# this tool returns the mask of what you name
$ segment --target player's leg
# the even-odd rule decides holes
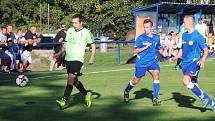
[[[91,107],[92,103],[91,98],[92,95],[91,92],[87,92],[87,91],[81,82],[81,81],[78,80],[78,77],[76,77],[74,84],[75,87],[84,95],[85,95],[85,99],[87,107]]]
[[[192,89],[191,90],[196,96],[200,98],[203,93],[202,93],[200,88],[195,84],[192,82],[192,75],[186,74],[183,76],[183,81],[184,87],[185,85],[188,89]],[[201,101],[202,99],[202,107],[206,107],[208,104],[208,99],[203,99],[202,97]]]
[[[195,85],[200,89],[201,93],[202,94],[198,97],[202,100],[202,107],[206,107],[207,104],[213,107],[212,109],[214,113],[215,111],[215,102],[210,98],[208,94],[201,89],[198,84],[198,79],[197,81],[198,77],[197,79],[198,75],[194,77],[193,76],[192,81],[194,84]]]
[[[69,97],[70,96],[73,89],[73,85],[75,81],[76,77],[77,79],[77,75],[80,71],[82,65],[84,65],[80,62],[76,61],[68,61],[66,64],[67,73],[68,73],[67,85],[64,92],[63,98],[60,100],[56,100],[57,103],[60,108],[63,109],[66,105],[66,103]]]
[[[68,74],[67,85],[65,89],[63,97],[59,100],[56,100],[57,104],[60,108],[61,109],[63,109],[68,105],[66,104],[68,99],[72,92],[73,88],[73,84],[76,77],[74,74],[70,73]]]
[[[201,99],[202,103],[202,107],[206,107],[207,105],[211,105],[214,109],[215,104],[209,96],[201,89],[200,88],[198,84],[198,80],[197,82],[199,72],[200,70],[200,66],[199,68],[198,62],[193,62],[193,63],[189,65],[186,69],[183,69],[184,76],[183,78],[183,82],[186,87],[190,89],[191,89],[191,90],[195,95]]]
[[[160,85],[159,74],[160,76],[159,71],[160,69],[158,65],[159,64],[155,65],[157,64],[152,65],[154,66],[153,69],[155,70],[149,70],[150,73],[153,79],[153,96],[152,101],[154,106],[159,105],[161,104],[161,100],[159,99]]]
[[[83,85],[78,79],[78,77],[76,77],[75,80],[74,85],[83,95],[87,95],[87,91]]]
[[[129,93],[132,89],[134,86],[134,85],[138,84],[142,77],[145,75],[147,68],[141,67],[135,67],[135,72],[134,76],[132,80],[130,80],[128,84],[124,90],[124,100],[125,102],[129,102]]]
[[[56,64],[56,58],[54,58],[51,60],[50,67],[50,71],[54,71],[53,70]]]
[[[177,62],[175,68],[177,70],[181,69],[181,65],[179,64],[181,64],[181,60],[183,59],[179,58],[178,57]]]
[[[142,79],[140,78],[133,77],[133,79],[129,81],[129,82],[125,89],[124,90],[124,102],[129,102],[129,93],[132,89],[134,86],[135,85],[138,83],[140,83],[138,82]]]

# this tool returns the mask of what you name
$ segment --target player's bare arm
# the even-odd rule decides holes
[[[208,48],[204,48],[203,50],[203,54],[201,60],[200,58],[199,64],[201,68],[204,68],[205,62],[208,55]]]
[[[93,64],[94,62],[96,51],[96,45],[97,44],[93,43],[91,45],[91,54],[90,58],[88,62],[89,64]]]

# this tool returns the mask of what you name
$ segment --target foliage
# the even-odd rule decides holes
[[[22,28],[27,29],[33,24],[39,27],[43,31],[47,28],[48,18],[48,2],[50,6],[50,29],[53,31],[57,29],[61,23],[71,26],[71,17],[76,13],[80,13],[84,15],[86,19],[86,26],[94,33],[111,33],[116,32],[123,36],[124,36],[126,32],[133,28],[133,15],[128,11],[130,10],[143,7],[158,2],[187,2],[187,0],[129,0],[1,0],[0,5],[0,22],[2,25],[11,24],[15,26],[15,28]],[[201,0],[191,0],[191,2],[198,2]]]

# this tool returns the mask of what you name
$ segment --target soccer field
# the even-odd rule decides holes
[[[124,65],[126,64],[117,65],[116,60],[115,53],[110,52],[107,54],[102,54],[98,53],[95,65],[86,65],[86,69],[83,70],[84,74],[80,79],[88,90],[93,91],[93,106],[90,108],[85,107],[84,98],[75,88],[70,99],[70,107],[64,110],[60,110],[55,104],[55,100],[61,97],[65,88],[67,76],[65,70],[61,71],[48,72],[47,70],[42,70],[34,71],[30,73],[26,73],[30,81],[26,88],[17,87],[14,81],[17,74],[13,74],[10,76],[4,74],[0,74],[0,121],[189,121],[215,121],[215,113],[211,112],[211,108],[208,106],[206,110],[202,109],[200,100],[189,90],[182,85],[182,75],[180,70],[174,70],[174,65],[167,62],[160,63],[161,69],[161,74],[160,78],[161,84],[161,88],[160,97],[162,101],[162,106],[152,106],[151,98],[152,88],[152,79],[148,73],[135,88],[130,93],[131,102],[127,104],[123,102],[123,90],[133,75],[133,65]],[[215,100],[215,58],[209,58],[206,63],[206,68],[200,72],[199,85],[205,91]],[[125,54],[121,56],[129,56]]]

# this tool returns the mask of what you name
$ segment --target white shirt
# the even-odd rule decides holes
[[[205,38],[206,38],[206,35],[207,25],[203,23],[201,24],[198,23],[195,27],[196,30]]]

